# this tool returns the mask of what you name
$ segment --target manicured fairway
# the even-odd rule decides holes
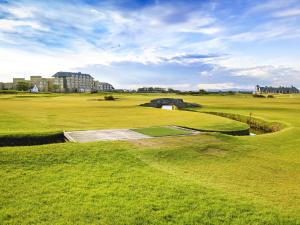
[[[136,132],[151,136],[156,137],[168,136],[177,135],[186,135],[192,133],[185,130],[181,130],[173,128],[167,127],[149,127],[151,128],[146,128],[134,129]]]
[[[64,124],[70,129],[86,128],[145,127],[182,124],[210,128],[230,129],[243,128],[243,124],[219,117],[204,114],[200,112],[210,111],[234,113],[249,115],[269,121],[275,121],[285,124],[286,128],[279,132],[262,135],[241,137],[224,135],[216,133],[187,136],[162,137],[124,142],[67,143],[37,146],[0,148],[0,224],[195,224],[300,224],[300,119],[300,95],[277,96],[273,99],[255,99],[248,95],[226,96],[184,96],[184,101],[200,103],[204,107],[194,112],[166,111],[154,109],[136,106],[159,96],[155,95],[120,95],[120,101],[108,102],[92,100],[102,97],[95,95],[74,95],[49,97],[18,98],[14,96],[0,96],[1,108],[0,127],[1,133],[51,131],[62,129]],[[80,120],[83,115],[89,115]]]
[[[138,95],[137,96],[127,95],[118,96],[120,100],[114,101],[97,101],[103,99],[103,96],[95,95],[52,95],[38,95],[12,96],[0,95],[0,102],[1,106],[0,115],[0,133],[21,133],[44,132],[68,130],[88,130],[101,129],[124,128],[142,128],[154,126],[179,125],[190,126],[196,128],[226,130],[243,129],[248,127],[241,123],[224,118],[203,114],[180,111],[170,111],[138,106],[148,101],[154,97]]]

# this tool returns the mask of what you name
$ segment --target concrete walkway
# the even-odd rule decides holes
[[[118,140],[130,140],[145,139],[152,138],[152,137],[142,134],[133,131],[128,129],[112,129],[110,130],[96,130],[78,131],[64,132],[65,137],[70,141],[73,142],[82,142],[80,143],[89,142],[101,141]]]

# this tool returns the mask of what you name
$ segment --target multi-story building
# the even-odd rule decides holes
[[[13,83],[0,83],[0,90],[17,90],[17,82],[28,82],[31,88],[36,86],[39,92],[46,92],[50,91],[55,92],[77,92],[100,91],[108,91],[115,90],[111,84],[103,82],[95,81],[93,77],[88,74],[68,72],[58,72],[50,78],[44,78],[41,76],[30,76],[30,80],[25,80],[25,78],[13,78]]]
[[[113,91],[114,89],[114,88],[111,84],[104,82],[94,81],[94,83],[93,90],[98,91]]]
[[[48,92],[50,87],[49,82],[47,78],[42,78],[42,76],[30,76],[30,80],[29,82],[31,87],[35,86],[37,87],[39,91],[44,92]]]
[[[143,88],[139,88],[138,87],[137,92],[142,93],[162,93],[167,92],[167,89],[166,88],[156,87],[141,87]]]
[[[11,89],[17,89],[17,86],[18,82],[25,82],[26,81],[25,78],[13,78],[13,85],[12,83],[13,88]]]
[[[288,87],[281,87],[283,86],[278,87],[274,87],[268,86],[262,87],[258,85],[255,88],[255,92],[258,94],[286,94],[299,93],[299,90],[295,87],[294,86]]]
[[[63,90],[66,92],[83,92],[92,91],[94,82],[94,78],[90,75],[89,74],[85,74],[78,72],[79,73],[67,72],[58,72],[54,75],[52,76],[57,79],[58,77],[60,85],[62,82],[63,86]]]
[[[13,90],[14,88],[14,87],[13,83],[3,83],[3,90]]]

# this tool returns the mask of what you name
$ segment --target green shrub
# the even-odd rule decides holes
[[[91,92],[91,94],[95,94],[99,92],[96,90],[91,90],[90,94]]]
[[[19,92],[15,90],[0,90],[0,94],[18,94]]]
[[[253,94],[253,97],[258,98],[267,98],[263,95],[259,94]]]
[[[114,96],[110,95],[108,96],[104,96],[104,100],[109,101],[117,100],[116,99]]]
[[[267,98],[274,98],[274,95],[268,95]]]

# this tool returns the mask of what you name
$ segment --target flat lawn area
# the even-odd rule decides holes
[[[3,106],[0,110],[0,133],[23,133],[46,132],[55,132],[65,130],[111,129],[114,128],[141,128],[155,126],[180,125],[204,129],[231,130],[248,128],[245,124],[234,121],[228,119],[206,114],[181,111],[171,111],[138,106],[158,96],[128,95],[119,95],[117,101],[98,101],[103,99],[103,96],[99,95],[70,94],[66,95],[30,95],[0,95],[0,105]]]
[[[242,124],[220,117],[207,115],[202,113],[208,111],[235,113],[257,117],[269,121],[275,121],[286,124],[286,128],[279,132],[262,135],[237,137],[215,133],[186,136],[161,137],[144,140],[88,143],[83,144],[68,143],[21,147],[0,147],[0,224],[196,224],[300,224],[300,122],[299,118],[300,106],[300,95],[277,96],[273,99],[258,99],[247,95],[225,96],[181,96],[185,101],[199,103],[204,106],[196,112],[168,111],[137,106],[151,99],[168,95],[116,95],[121,99],[115,102],[95,101],[102,96],[96,95],[53,95],[53,97],[21,97],[2,95],[0,99],[0,127],[1,133],[43,132],[66,129],[117,128],[138,128],[156,126],[177,125],[225,129],[243,128]]]
[[[148,128],[144,128],[134,129],[132,130],[149,136],[156,137],[168,136],[181,135],[186,135],[192,133],[190,132],[185,130],[175,129],[177,128],[165,127],[152,127]]]

